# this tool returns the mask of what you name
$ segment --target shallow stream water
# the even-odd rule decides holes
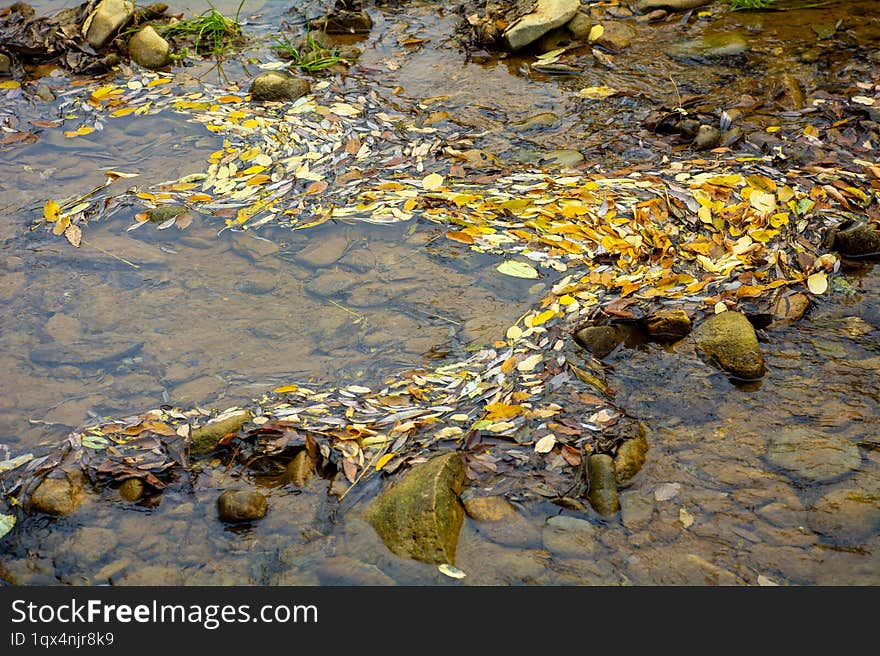
[[[206,216],[181,231],[147,225],[128,233],[135,208],[89,226],[79,250],[30,226],[46,198],[84,193],[104,180],[100,167],[138,171],[145,185],[197,172],[221,140],[198,124],[163,114],[114,122],[86,137],[65,140],[56,129],[32,144],[0,151],[0,302],[0,440],[16,454],[55,441],[94,416],[130,414],[164,404],[225,408],[292,380],[316,385],[375,384],[394,372],[458,356],[496,339],[542,296],[546,283],[504,277],[494,269],[495,260],[439,238],[429,225],[374,226],[336,222],[297,232],[266,226],[252,233],[223,232]],[[880,584],[880,386],[880,286],[876,268],[867,265],[851,269],[803,322],[761,334],[769,372],[759,384],[737,385],[696,357],[688,341],[666,348],[654,345],[617,351],[608,362],[618,404],[649,427],[648,463],[623,492],[627,513],[608,519],[529,498],[516,499],[527,521],[518,535],[499,536],[466,519],[455,560],[469,584]],[[670,150],[627,129],[659,105],[674,105],[680,95],[705,95],[719,113],[746,95],[761,96],[786,72],[822,88],[853,53],[822,39],[814,26],[836,25],[839,42],[872,51],[880,34],[875,2],[831,2],[825,9],[727,15],[721,18],[636,26],[645,37],[617,56],[612,70],[590,64],[576,77],[534,73],[529,55],[469,61],[451,38],[458,17],[427,3],[371,8],[372,34],[352,39],[364,52],[350,76],[368,76],[374,88],[412,113],[445,123],[444,132],[471,135],[474,145],[507,161],[539,161],[543,152],[576,149],[590,166],[619,167],[657,161]],[[322,481],[303,491],[257,478],[271,502],[267,518],[248,527],[226,527],[216,520],[216,494],[237,481],[220,470],[208,470],[186,490],[168,491],[158,503],[132,505],[106,489],[69,518],[38,517],[4,540],[0,554],[1,578],[21,584],[457,584],[431,566],[395,557],[355,513],[339,514]],[[773,434],[790,428],[818,429],[858,444],[861,466],[841,479],[810,485],[772,466],[765,457]],[[735,28],[747,34],[751,48],[744,66],[680,63],[658,54],[663,47],[709,32]],[[546,518],[562,513],[589,520],[596,533],[574,548],[547,549],[541,537]],[[263,35],[280,22],[298,23],[287,2],[255,1],[244,5],[246,28]],[[625,93],[609,105],[593,106],[575,95],[578,88],[611,85]],[[29,120],[57,119],[51,102],[20,108]],[[244,84],[253,69],[229,61],[223,74]],[[868,497],[866,503],[833,505],[852,490]],[[755,127],[771,125],[773,115],[749,117]],[[192,72],[211,78],[219,74],[205,63]],[[239,3],[221,0],[216,8],[232,14]],[[64,76],[49,76],[46,83],[64,90]],[[529,118],[550,112],[550,123],[529,124]],[[399,45],[407,38],[425,39],[416,47]],[[35,1],[38,11],[59,4]],[[190,1],[187,14],[204,9]]]

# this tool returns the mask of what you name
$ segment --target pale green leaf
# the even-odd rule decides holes
[[[535,268],[528,264],[523,262],[511,260],[507,260],[499,264],[496,268],[502,274],[514,277],[529,279],[534,279],[539,277],[539,273]]]

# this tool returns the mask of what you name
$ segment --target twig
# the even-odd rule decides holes
[[[140,269],[140,266],[126,259],[114,254],[83,239],[82,243],[100,252],[124,263],[136,269]]]
[[[376,452],[367,465],[361,471],[349,487],[339,498],[340,503],[345,497],[359,482],[363,477],[373,466],[374,462],[386,452],[391,441],[386,441],[383,445],[382,449]]]

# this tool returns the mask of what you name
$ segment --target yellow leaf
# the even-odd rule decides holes
[[[828,286],[827,276],[824,271],[819,271],[809,276],[807,280],[807,286],[810,292],[817,295],[821,295],[827,290]]]
[[[68,138],[74,138],[78,136],[86,135],[94,131],[94,128],[87,126],[82,126],[76,130],[68,131],[63,132],[64,136]]]
[[[261,185],[271,180],[271,176],[264,174],[256,174],[247,180],[246,185],[249,186]]]
[[[295,392],[299,390],[299,386],[295,384],[291,384],[289,385],[281,386],[271,390],[275,393],[282,393]]]
[[[514,277],[529,279],[535,279],[539,277],[539,273],[535,268],[528,264],[523,262],[511,260],[507,260],[497,265],[496,269],[502,274]]]
[[[486,409],[489,413],[486,418],[491,420],[512,418],[521,414],[524,412],[524,408],[519,405],[514,405],[502,403],[491,403],[486,405]]]
[[[581,89],[578,93],[578,97],[590,100],[601,100],[612,96],[618,93],[618,90],[612,87],[603,85],[601,86],[594,86]]]
[[[548,453],[552,450],[556,443],[556,439],[554,435],[550,434],[541,438],[535,445],[534,449],[536,453],[542,454],[544,453]]]
[[[544,323],[549,320],[553,318],[556,314],[556,312],[552,310],[547,310],[542,312],[536,316],[532,319],[532,326],[537,326]]]
[[[207,202],[212,200],[212,197],[210,195],[203,193],[198,193],[190,196],[186,199],[190,202]]]
[[[51,222],[57,221],[60,216],[60,207],[58,203],[50,199],[44,203],[44,217],[46,221]]]
[[[506,332],[507,339],[514,341],[518,340],[522,336],[523,332],[518,326],[514,325],[509,328]]]
[[[451,231],[446,233],[446,237],[449,239],[460,242],[466,244],[474,244],[474,238],[469,234],[465,232],[461,231]]]
[[[80,228],[76,225],[73,224],[68,226],[64,233],[65,236],[70,243],[75,247],[79,247],[81,242],[82,237],[82,233]]]
[[[172,80],[172,78],[162,77],[151,81],[147,85],[148,87],[152,87],[164,84],[170,83]]]
[[[529,372],[535,369],[538,364],[543,361],[543,354],[536,354],[526,358],[517,364],[517,369],[521,372]]]
[[[120,178],[127,178],[136,177],[140,174],[135,173],[131,173],[121,172],[113,170],[108,170],[103,173],[112,180]]]
[[[772,193],[766,193],[755,188],[749,196],[749,202],[752,208],[763,214],[768,214],[775,211],[777,207],[775,195]]]
[[[698,216],[700,220],[704,223],[708,224],[712,224],[712,212],[710,207],[705,205],[701,205],[698,211]]]
[[[171,190],[176,191],[187,191],[196,188],[200,185],[196,183],[176,183],[171,186]]]
[[[10,89],[19,88],[21,85],[19,81],[13,80],[9,80],[0,82],[0,89]]]
[[[376,471],[380,471],[386,464],[394,458],[396,454],[393,451],[384,455],[376,462],[375,469]]]
[[[52,231],[54,235],[60,235],[64,233],[70,224],[70,220],[69,215],[64,215],[56,222],[54,226]]]
[[[591,42],[593,42],[602,37],[604,33],[604,27],[600,24],[592,26],[587,39]]]
[[[134,112],[138,109],[134,107],[125,107],[111,112],[110,117],[120,117],[125,116]]]
[[[444,177],[435,173],[431,173],[422,180],[422,188],[428,191],[433,191],[442,187],[444,183]]]

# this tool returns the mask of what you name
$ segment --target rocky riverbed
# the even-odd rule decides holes
[[[674,10],[587,2],[536,46],[456,41],[467,33],[453,15],[436,22],[436,7],[366,8],[372,28],[336,37],[358,43],[359,62],[316,75],[277,75],[284,66],[258,37],[247,50],[266,71],[259,75],[235,59],[218,83],[172,67],[121,64],[102,79],[73,84],[63,70],[33,83],[11,67],[2,110],[10,147],[27,161],[9,197],[20,220],[4,241],[11,349],[3,473],[7,500],[2,577],[18,584],[350,583],[805,584],[876,582],[880,487],[876,455],[877,285],[871,262],[877,248],[876,63],[851,58],[874,39],[861,3],[775,16],[729,14],[722,3]],[[248,14],[255,35],[277,20],[296,30],[293,14],[267,1]],[[183,135],[170,146],[175,157],[142,142],[164,124]],[[426,66],[450,70],[448,94],[428,97]],[[46,165],[67,153],[96,162],[91,173]],[[723,85],[733,67],[745,67],[751,82]],[[52,99],[27,102],[46,84]]]

